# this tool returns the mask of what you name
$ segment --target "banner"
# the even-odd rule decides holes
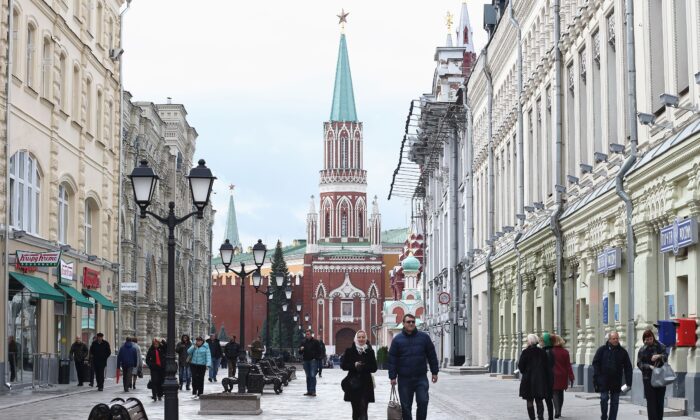
[[[68,263],[61,259],[60,262],[60,277],[62,280],[73,281],[74,279],[74,262]]]
[[[39,253],[35,252],[22,251],[16,250],[16,264],[22,267],[57,267],[61,256],[61,251]]]

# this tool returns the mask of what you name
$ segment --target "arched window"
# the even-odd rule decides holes
[[[41,75],[41,93],[43,97],[52,100],[50,86],[51,88],[51,69],[52,65],[51,52],[51,40],[48,38],[44,38],[43,41],[42,52]]]
[[[85,202],[84,232],[85,236],[85,252],[89,254],[96,252],[98,248],[99,236],[98,232],[99,230],[99,223],[98,208],[97,204],[93,199],[89,198]]]
[[[343,237],[347,237],[348,227],[348,217],[347,208],[343,207],[341,211],[341,217],[340,236]]]
[[[20,23],[20,14],[17,9],[13,9],[13,33],[12,33],[14,45],[13,44],[12,55],[13,64],[12,73],[14,75],[18,75],[19,71],[18,70],[20,66],[18,52],[21,50],[18,47],[19,43]]]
[[[348,140],[347,136],[343,136],[341,139],[341,146],[340,144],[341,152],[341,168],[347,168],[348,166]]]
[[[80,120],[80,101],[81,89],[80,68],[76,65],[73,69],[72,92],[72,117],[74,121],[79,122]]]
[[[91,107],[92,103],[91,100],[92,82],[90,78],[86,78],[85,107],[86,111],[85,126],[88,131],[92,131],[92,116]]]
[[[331,226],[330,211],[326,209],[325,214],[325,232],[324,236],[328,239],[331,235]]]
[[[36,29],[33,23],[29,23],[27,29],[27,39],[26,62],[26,81],[28,86],[32,87],[34,84],[34,65],[35,59],[34,59],[36,39]]]
[[[361,208],[358,212],[358,237],[364,237],[364,214]]]
[[[58,242],[62,244],[68,243],[68,229],[70,228],[69,221],[70,210],[69,205],[70,196],[69,187],[63,183],[59,185],[58,204]]]
[[[103,129],[103,117],[104,111],[103,96],[102,91],[98,89],[97,93],[96,104],[97,108],[96,113],[96,136],[99,140],[104,142]]]
[[[61,53],[59,60],[59,69],[60,73],[59,77],[60,83],[58,87],[59,91],[57,97],[61,108],[65,110],[67,102],[67,80],[68,78],[66,64],[66,57],[65,53]]]
[[[27,151],[19,151],[10,158],[10,225],[18,230],[24,230],[29,233],[38,234],[39,228],[40,196],[40,175],[38,165],[35,159],[31,157]]]

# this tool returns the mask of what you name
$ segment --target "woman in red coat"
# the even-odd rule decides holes
[[[569,352],[563,346],[565,342],[560,336],[552,335],[552,341],[553,345],[552,352],[554,359],[553,397],[554,403],[555,418],[561,418],[561,411],[564,399],[564,392],[568,387],[570,383],[573,384],[574,376],[571,365]]]

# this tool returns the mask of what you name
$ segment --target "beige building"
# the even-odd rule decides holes
[[[3,344],[0,348],[0,370],[6,382],[35,383],[55,380],[57,356],[65,356],[74,336],[79,336],[88,341],[100,330],[114,346],[115,330],[114,302],[117,295],[118,249],[117,234],[119,179],[119,120],[120,98],[118,51],[120,0],[78,0],[52,2],[15,0],[9,12],[7,2],[2,4],[0,67],[10,69],[11,80],[0,79],[0,129],[3,144],[0,150],[0,172],[7,177],[0,187],[3,242],[6,257],[2,259],[2,299],[0,303],[0,328]],[[59,266],[30,267],[31,254],[22,255],[21,251],[40,253],[62,251],[60,259],[67,264],[63,277]],[[10,336],[16,340],[17,346],[7,344]],[[8,44],[8,24],[12,37]],[[15,351],[9,356],[8,347]]]
[[[136,291],[122,291],[120,318],[121,336],[136,336],[144,351],[154,337],[167,337],[167,227],[152,217],[140,218],[138,207],[135,203],[131,183],[127,176],[144,159],[160,178],[150,211],[163,215],[167,214],[169,200],[176,203],[176,214],[180,216],[193,209],[187,176],[191,168],[196,165],[195,146],[198,132],[187,122],[187,114],[184,105],[169,103],[132,102],[130,94],[125,91],[124,112],[124,179],[122,213],[122,283],[132,283]],[[176,273],[176,335],[188,334],[193,338],[197,335],[205,335],[209,332],[210,312],[210,270],[212,229],[215,212],[210,205],[205,208],[203,220],[192,217],[176,228]]]

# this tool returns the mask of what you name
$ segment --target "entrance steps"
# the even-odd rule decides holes
[[[488,369],[483,367],[473,366],[451,366],[444,368],[442,368],[440,372],[450,375],[474,375],[485,374],[489,373]]]

